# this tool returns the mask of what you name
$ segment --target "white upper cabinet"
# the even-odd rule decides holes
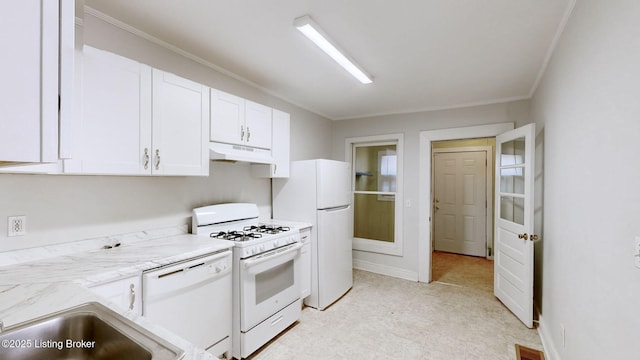
[[[152,173],[162,175],[209,175],[208,137],[209,123],[209,100],[208,87],[160,70],[153,69],[153,124],[152,129],[153,162]]]
[[[231,144],[244,145],[245,106],[245,100],[237,96],[213,89],[211,89],[211,115],[210,138],[211,141]]]
[[[211,117],[210,140],[216,142],[246,146],[264,149],[271,149],[272,109],[266,106],[249,101],[244,99],[215,89],[211,89]]]
[[[272,145],[271,154],[275,164],[252,164],[252,174],[257,177],[276,178],[288,178],[290,173],[290,114],[274,109],[273,108],[272,131]]]
[[[272,130],[272,108],[253,102],[247,100],[245,104],[245,118],[246,132],[245,137],[247,146],[268,149],[272,148],[272,140],[271,136]]]
[[[141,175],[151,173],[151,105],[152,68],[147,65],[101,50],[85,46],[82,56],[81,114],[76,120],[75,153],[73,159],[65,162],[65,172],[96,174],[118,174]]]
[[[208,175],[207,139],[209,114],[208,89],[204,86],[126,58],[85,45],[83,52],[81,115],[74,126],[77,150],[72,160],[65,161],[65,173],[96,174],[145,175]]]
[[[59,161],[58,145],[59,128],[58,121],[59,98],[60,34],[72,37],[64,40],[63,50],[69,41],[73,44],[73,34],[68,33],[68,25],[61,31],[61,18],[73,26],[73,20],[69,13],[73,13],[73,9],[68,0],[57,1],[23,0],[4,5],[0,14],[0,44],[4,50],[0,70],[0,99],[0,162],[25,162],[34,163]]]

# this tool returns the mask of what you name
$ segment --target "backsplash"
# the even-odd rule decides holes
[[[191,210],[196,207],[225,202],[250,202],[258,204],[262,217],[270,217],[271,188],[269,179],[251,177],[250,164],[211,162],[209,177],[153,177],[34,175],[0,174],[0,198],[2,202],[0,209],[0,252],[39,247],[88,239],[107,237],[116,234],[135,233],[149,229],[191,225]],[[27,235],[7,238],[7,216],[25,215]]]

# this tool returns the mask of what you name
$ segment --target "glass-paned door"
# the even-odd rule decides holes
[[[528,327],[533,327],[533,241],[538,238],[533,232],[533,183],[535,147],[535,124],[530,124],[496,136],[496,213],[495,221],[494,294]]]

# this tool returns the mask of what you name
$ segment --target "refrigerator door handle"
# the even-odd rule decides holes
[[[330,212],[339,211],[346,209],[347,209],[352,205],[345,205],[343,206],[335,207],[323,209],[320,209],[318,210]]]

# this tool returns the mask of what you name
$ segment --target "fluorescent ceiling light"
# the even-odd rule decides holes
[[[371,84],[373,79],[362,70],[342,52],[338,48],[311,18],[307,15],[294,19],[294,26],[302,33],[319,47],[358,80],[364,84]]]

